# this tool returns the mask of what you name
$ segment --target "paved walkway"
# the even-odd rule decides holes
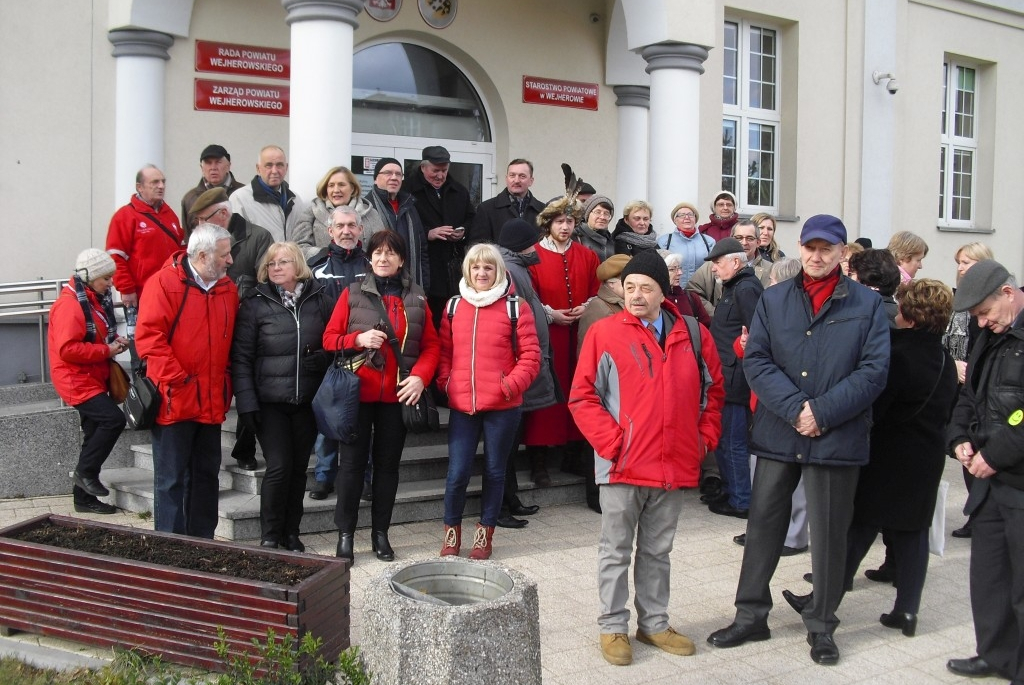
[[[670,608],[672,626],[698,643],[695,657],[675,657],[634,641],[634,664],[617,668],[603,661],[598,647],[596,573],[596,546],[601,518],[580,504],[544,508],[523,530],[496,530],[494,559],[532,577],[539,585],[544,683],[550,685],[733,683],[797,684],[858,683],[961,683],[965,681],[945,670],[947,658],[973,656],[975,644],[968,595],[969,541],[948,538],[948,530],[961,526],[965,492],[958,464],[951,461],[945,473],[951,489],[946,507],[947,537],[945,557],[932,556],[916,638],[907,638],[878,624],[879,614],[891,610],[894,588],[870,582],[861,573],[839,611],[842,623],[835,637],[843,655],[838,666],[816,666],[810,659],[803,624],[781,597],[781,590],[810,591],[801,576],[811,568],[808,554],[782,558],[772,586],[776,606],[769,619],[773,639],[728,650],[715,649],[706,644],[707,634],[730,623],[742,549],[730,540],[745,528],[740,520],[710,514],[694,492],[687,494],[672,555],[672,597]],[[441,522],[395,525],[390,537],[399,559],[427,559],[436,556],[441,544]],[[371,554],[368,529],[356,533],[356,562],[351,575],[353,645],[361,640],[362,591],[384,565]],[[0,501],[0,528],[46,512],[74,515],[69,496]],[[81,645],[16,634],[16,644],[53,646],[91,657],[110,655]],[[303,536],[308,552],[333,555],[337,535],[318,534]],[[152,528],[151,521],[128,513],[92,518],[142,528]],[[862,568],[874,568],[881,560],[882,548],[879,540]],[[0,644],[0,653],[9,652],[6,641]]]

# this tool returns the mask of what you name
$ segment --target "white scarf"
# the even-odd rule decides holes
[[[541,247],[549,251],[561,254],[565,254],[572,247],[573,243],[570,239],[563,247],[557,243],[548,235],[541,239],[539,243]]]
[[[511,286],[511,282],[507,275],[505,281],[501,283],[497,283],[489,289],[485,291],[477,291],[470,286],[464,278],[459,283],[461,297],[477,308],[483,308],[492,304],[507,294]]]

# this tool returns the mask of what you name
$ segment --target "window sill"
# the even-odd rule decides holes
[[[996,229],[988,227],[958,227],[937,225],[937,230],[941,232],[958,233],[990,234],[994,234]]]

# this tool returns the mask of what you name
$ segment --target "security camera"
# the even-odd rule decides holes
[[[886,89],[889,94],[895,95],[899,89],[899,84],[895,78],[890,78],[886,86]]]
[[[896,79],[892,73],[883,73],[875,70],[872,74],[872,79],[875,84],[880,84],[884,79],[886,90],[893,95],[899,90],[899,85]]]
[[[589,18],[590,22],[595,24],[600,22],[600,15],[596,13],[590,13]]]

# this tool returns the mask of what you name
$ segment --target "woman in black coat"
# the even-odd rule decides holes
[[[232,372],[240,424],[252,430],[259,439],[267,464],[261,491],[261,546],[304,552],[299,535],[309,458],[318,431],[311,404],[328,365],[328,354],[322,350],[322,337],[333,307],[322,284],[314,279],[297,243],[274,243],[261,259],[254,293],[242,302],[236,322],[232,350]]]
[[[936,503],[938,485],[945,467],[945,430],[957,395],[957,372],[953,361],[942,345],[942,337],[952,311],[952,291],[937,280],[923,279],[902,286],[897,297],[899,305],[895,328],[891,332],[891,360],[886,388],[874,404],[870,463],[862,468],[855,498],[853,521],[848,536],[845,584],[850,588],[858,567],[880,530],[885,532],[891,543],[895,564],[896,599],[892,611],[879,617],[886,627],[902,629],[904,635],[913,636],[928,564],[928,533]]]

